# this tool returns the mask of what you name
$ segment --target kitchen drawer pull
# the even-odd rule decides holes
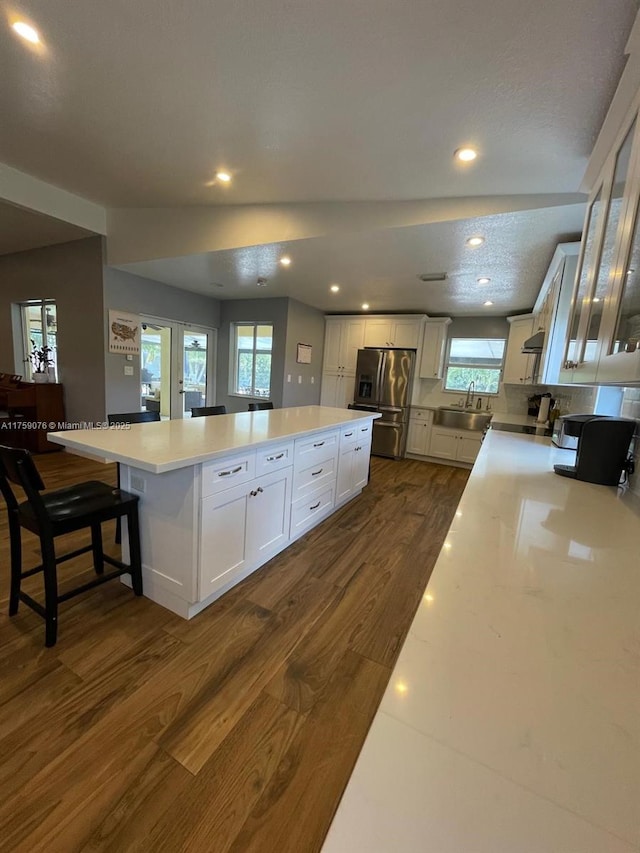
[[[284,457],[285,453],[283,452],[273,456],[268,456],[265,461],[275,461],[280,459]]]
[[[353,435],[353,432],[349,432],[344,435],[345,438],[350,437]]]
[[[242,465],[230,470],[219,472],[218,471],[218,476],[221,477],[227,476],[235,474],[239,472],[243,469]]]
[[[320,441],[322,442],[314,443],[313,448],[322,447],[325,443],[325,441]]]
[[[321,502],[322,501],[317,501],[319,502],[314,505],[309,507],[309,510],[314,510],[318,508],[320,506]]]
[[[320,468],[319,470],[315,472],[311,472],[311,476],[316,476],[322,473],[323,469],[324,468]]]
[[[368,432],[369,428],[370,427],[365,427],[367,428],[361,428],[360,432]]]

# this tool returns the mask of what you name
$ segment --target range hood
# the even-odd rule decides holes
[[[545,340],[545,331],[539,331],[523,342],[521,352],[524,354],[537,354],[542,353]]]

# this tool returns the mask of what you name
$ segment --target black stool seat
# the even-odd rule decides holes
[[[139,500],[136,496],[99,481],[87,481],[78,485],[67,487],[41,495],[43,505],[54,528],[58,526],[65,527],[58,532],[69,532],[86,526],[87,515],[96,516],[95,520],[105,521],[121,516],[128,505]],[[22,526],[34,532],[38,533],[38,523],[32,505],[27,501],[19,505],[18,510]]]
[[[90,481],[41,494],[45,487],[29,451],[0,446],[0,489],[7,505],[10,539],[11,563],[11,583],[9,603],[9,616],[16,615],[20,601],[24,603],[45,619],[46,628],[45,641],[47,646],[54,646],[57,639],[58,605],[63,602],[96,586],[125,574],[130,574],[134,593],[142,596],[142,570],[138,514],[138,497],[98,481]],[[93,562],[96,578],[62,594],[58,593],[57,568],[58,564],[90,551],[93,553]],[[130,566],[104,553],[101,523],[111,519],[119,519],[126,516],[129,539]],[[36,534],[40,540],[42,564],[34,568],[22,571],[21,527]],[[60,556],[56,556],[55,537],[84,528],[91,529],[91,544]],[[42,572],[44,583],[44,606],[21,590],[21,580]],[[12,488],[11,483],[21,486],[28,500],[19,503]],[[105,562],[117,570],[104,574]]]

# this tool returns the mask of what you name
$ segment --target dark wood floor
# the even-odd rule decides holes
[[[0,525],[0,848],[4,851],[160,851],[306,853],[319,850],[390,676],[390,672],[432,570],[469,474],[465,470],[416,462],[373,459],[371,483],[364,493],[189,623],[114,582],[62,606],[58,646],[44,649],[42,620],[23,606],[15,619],[7,618],[8,544],[4,509]],[[115,481],[115,469],[57,452],[37,460],[48,487],[94,478]],[[23,533],[28,565],[39,563],[36,538]],[[87,556],[65,565],[64,580],[87,570]],[[87,541],[80,533],[68,543],[74,547]],[[37,577],[28,588],[39,593]]]

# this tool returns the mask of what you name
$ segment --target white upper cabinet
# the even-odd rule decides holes
[[[503,372],[502,381],[507,384],[534,384],[535,355],[522,354],[522,347],[525,341],[532,336],[535,330],[535,318],[531,314],[507,318],[510,324],[509,334]]]
[[[441,379],[443,374],[447,335],[447,327],[451,322],[451,318],[427,319],[424,326],[424,335],[422,351],[419,369],[419,377],[427,379]]]
[[[324,358],[323,365],[323,372],[349,371],[355,373],[358,350],[365,346],[365,318],[358,318],[328,317],[326,321]]]
[[[366,318],[365,339],[365,347],[388,347],[414,349],[418,348],[421,336],[423,318],[421,314],[413,316],[393,316],[370,318]]]
[[[534,331],[539,330],[544,331],[544,346],[539,362],[536,381],[546,384],[558,384],[561,369],[564,364],[567,332],[570,320],[571,304],[575,281],[580,242],[560,243],[556,248],[533,311],[535,319],[534,324]]]

